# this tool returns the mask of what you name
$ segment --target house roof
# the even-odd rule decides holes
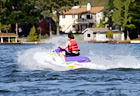
[[[102,33],[110,31],[108,28],[89,28],[85,29],[82,33],[85,33],[86,31],[95,32]],[[122,31],[116,30],[110,30],[113,32],[120,32]]]
[[[0,33],[0,37],[17,37],[19,36],[14,33]]]
[[[74,8],[69,10],[65,12],[60,13],[66,15],[76,14],[89,13],[96,13],[101,11],[105,8],[103,7],[91,7],[91,10],[89,11],[87,11],[87,7],[82,7],[84,8]]]

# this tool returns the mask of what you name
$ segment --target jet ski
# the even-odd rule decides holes
[[[66,62],[90,62],[91,61],[88,57],[78,56],[66,56],[65,60],[66,58]],[[58,49],[51,51],[58,54],[59,54],[60,51],[63,50],[61,51],[66,51],[66,50],[58,48]]]
[[[81,56],[69,56],[65,58],[66,60],[66,64],[64,64],[59,54],[61,50],[65,51],[67,51],[59,48],[54,50],[53,50],[47,53],[45,52],[39,52],[35,53],[34,57],[33,57],[39,64],[43,64],[44,65],[48,64],[48,63],[52,65],[61,67],[74,68],[86,68],[87,63],[88,64],[91,64],[91,60],[87,57]]]
[[[88,57],[80,56],[66,56],[65,60],[66,58],[66,64],[64,64],[59,54],[61,50],[62,51],[66,51],[66,50],[59,48],[57,49],[56,49],[52,51],[49,53],[47,54],[51,56],[49,57],[53,57],[52,58],[51,62],[61,66],[70,67],[74,68],[83,66],[83,64],[90,63],[91,61]]]

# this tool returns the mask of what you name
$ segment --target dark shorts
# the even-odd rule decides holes
[[[66,54],[67,58],[69,56],[79,56],[80,55],[79,51],[76,55],[76,53],[68,52],[66,50]]]

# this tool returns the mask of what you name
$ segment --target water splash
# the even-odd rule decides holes
[[[139,69],[140,67],[140,58],[138,54],[136,56],[133,54],[129,54],[128,51],[124,51],[128,48],[130,48],[128,44],[128,46],[124,45],[116,46],[118,45],[110,45],[112,44],[105,46],[107,45],[102,44],[97,46],[98,45],[94,46],[91,44],[83,43],[82,44],[78,46],[81,47],[84,51],[85,47],[88,54],[83,53],[85,54],[83,55],[86,56],[90,58],[91,60],[91,64],[88,64],[82,67],[82,68],[95,69],[99,69],[103,70],[115,68],[132,68]],[[45,57],[46,59],[46,60],[42,60],[43,53],[44,54],[46,54],[52,50],[57,48],[60,45],[64,45],[67,40],[67,36],[65,35],[57,37],[57,36],[45,41],[46,43],[50,43],[53,45],[47,45],[50,47],[48,48],[41,47],[28,49],[18,53],[18,62],[22,69],[23,68],[29,70],[50,70],[61,71],[72,70],[72,68],[67,68],[58,66],[54,66],[56,65],[49,63],[51,62],[47,62],[47,60],[49,61],[49,57]],[[131,49],[132,52],[129,53],[133,53],[133,50]],[[82,46],[85,44],[87,46]],[[94,47],[94,51],[92,48]],[[124,46],[126,47],[121,47]],[[127,55],[125,54],[128,53]],[[36,59],[35,57],[36,54]],[[88,46],[90,47],[87,47]],[[102,50],[104,51],[101,51]],[[119,53],[120,52],[122,53]]]
[[[19,52],[18,55],[18,62],[20,67],[24,70],[51,70],[60,71],[64,71],[68,70],[67,68],[63,68],[59,66],[54,66],[56,65],[49,63],[51,62],[45,62],[50,60],[48,60],[49,58],[50,57],[46,57],[45,56],[46,60],[41,57],[45,55],[43,54],[47,54],[51,49],[44,49],[40,47],[38,48],[33,48],[26,50],[22,52]],[[39,53],[41,54],[38,54]]]
[[[43,40],[44,42],[53,44],[57,45],[55,44],[59,45],[57,44],[62,44],[66,42],[68,38],[67,39],[67,35],[56,36],[54,35],[53,37],[46,40]]]
[[[140,67],[140,58],[138,58],[135,56],[131,56],[130,54],[128,55],[122,55],[118,54],[118,55],[109,54],[109,55],[108,57],[104,55],[100,54],[96,54],[92,51],[90,51],[89,56],[91,60],[95,60],[93,61],[92,62],[93,65],[91,66],[92,68],[96,66],[97,66],[97,69],[105,69],[120,68],[130,68],[139,69]]]

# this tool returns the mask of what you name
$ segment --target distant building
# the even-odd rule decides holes
[[[15,40],[16,41],[13,41],[17,43],[18,35],[17,35],[14,33],[0,33],[0,43],[2,43],[6,42],[11,43],[11,39],[14,38]]]
[[[84,34],[84,40],[87,41],[106,41],[110,40],[110,37],[109,39],[106,35],[106,33],[110,31],[111,30],[109,30],[106,28],[89,28],[85,29],[82,33]],[[124,33],[122,31],[116,30],[112,30],[113,34],[112,36],[111,36],[111,40],[118,41],[124,40]]]
[[[98,24],[100,23],[100,19],[103,19],[103,14],[102,9],[103,11],[104,7],[91,7],[89,2],[87,5],[87,7],[83,7],[81,8],[77,7],[73,7],[73,8],[65,12],[62,12],[60,15],[60,23],[59,23],[62,29],[61,30],[66,33],[72,32],[73,33],[80,33],[87,28],[93,27],[91,26],[96,23]]]

